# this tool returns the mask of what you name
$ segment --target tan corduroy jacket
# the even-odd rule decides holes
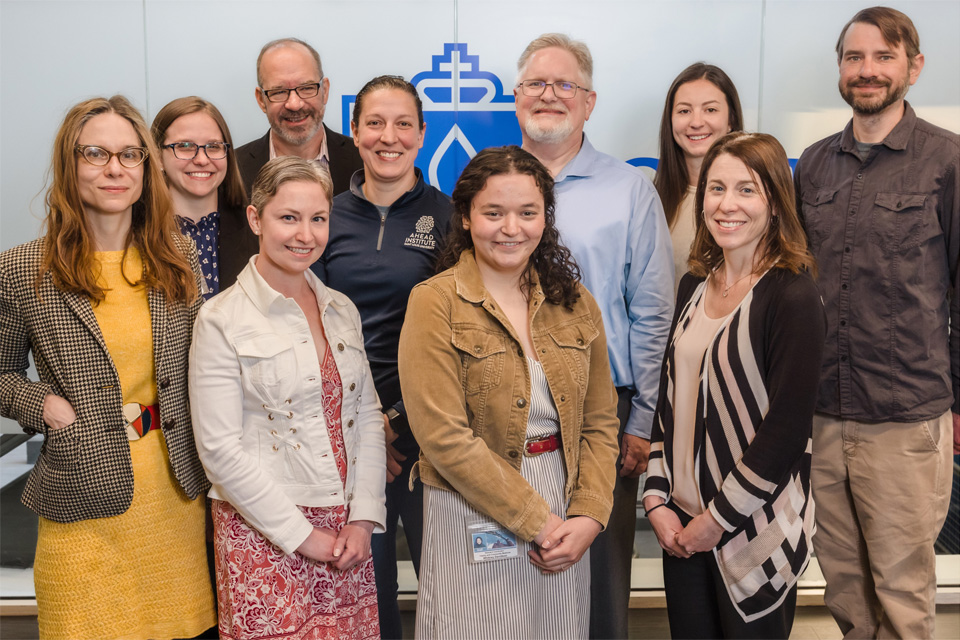
[[[411,294],[399,348],[399,371],[408,419],[422,451],[412,477],[419,476],[426,485],[459,492],[469,503],[526,540],[532,540],[546,524],[550,506],[520,474],[531,391],[529,365],[514,329],[483,285],[473,252],[466,250],[456,266],[415,287]],[[592,296],[583,288],[573,310],[546,302],[536,276],[530,291],[531,337],[559,413],[563,455],[567,470],[565,493],[568,503],[566,516],[587,515],[605,526],[611,510],[618,445],[617,397],[611,377],[601,313]]]

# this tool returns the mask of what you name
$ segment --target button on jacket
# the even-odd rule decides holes
[[[459,492],[469,503],[526,540],[532,540],[545,525],[550,511],[548,504],[520,474],[529,409],[530,387],[529,363],[510,323],[483,285],[472,250],[465,251],[456,266],[413,288],[401,336],[399,359],[401,385],[410,425],[423,451],[414,473],[430,486]],[[531,337],[559,414],[562,451],[567,471],[565,494],[568,501],[567,516],[589,516],[605,526],[611,510],[619,424],[616,414],[617,396],[611,377],[600,309],[584,287],[572,311],[547,302],[535,276],[530,291]]]
[[[21,501],[41,517],[62,523],[120,515],[128,510],[134,493],[134,476],[122,410],[123,402],[119,376],[105,344],[89,298],[57,289],[49,272],[43,276],[38,290],[33,287],[42,261],[44,239],[36,240],[0,253],[0,414],[17,421],[27,433],[42,433],[45,440],[38,459],[29,476]],[[208,488],[194,444],[187,398],[187,357],[194,319],[203,300],[199,297],[190,305],[169,301],[160,291],[151,289],[147,292],[151,319],[160,421],[172,470],[185,494],[192,500]],[[65,397],[74,408],[78,420],[62,429],[49,430],[42,420],[44,398],[51,393]],[[173,237],[179,250],[187,257],[195,274],[199,274],[196,249],[190,240],[178,234]],[[39,380],[27,379],[28,353],[32,352]]]
[[[308,323],[296,302],[271,288],[255,268],[255,255],[238,277],[237,284],[207,302],[198,315],[190,358],[190,398],[198,452],[212,484],[210,497],[227,501],[256,529],[287,553],[295,551],[313,529],[296,505],[321,507],[348,506],[348,521],[369,520],[382,530],[384,519],[385,453],[382,416],[364,351],[359,314],[347,297],[326,287],[309,270],[304,274],[317,297],[324,331],[342,381],[341,421],[348,466],[346,485],[341,483],[324,415],[320,366]]]
[[[908,103],[901,120],[882,142],[874,145],[863,162],[859,159],[851,123],[841,132],[812,145],[801,156],[795,172],[799,211],[819,268],[818,285],[824,300],[828,326],[817,411],[835,416],[869,422],[916,422],[941,416],[952,404],[954,413],[960,411],[960,395],[953,397],[960,385],[960,261],[960,136],[919,119]],[[948,339],[948,319],[952,317],[954,330]]]

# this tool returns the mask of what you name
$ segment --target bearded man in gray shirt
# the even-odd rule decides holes
[[[854,110],[846,129],[811,146],[802,154],[795,173],[799,210],[819,268],[819,286],[827,313],[828,330],[818,405],[814,423],[812,482],[818,531],[813,543],[827,584],[825,601],[846,637],[934,638],[936,584],[934,543],[945,519],[951,490],[951,435],[960,429],[958,333],[958,259],[960,244],[960,136],[920,120],[904,98],[925,65],[916,28],[907,16],[893,9],[876,7],[861,11],[844,27],[837,44],[841,94]]]

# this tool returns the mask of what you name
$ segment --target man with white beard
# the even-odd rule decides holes
[[[257,61],[257,84],[255,97],[260,108],[267,116],[271,128],[265,135],[238,148],[236,152],[243,182],[249,198],[252,184],[263,165],[276,156],[296,156],[308,160],[315,159],[330,170],[335,195],[347,190],[353,173],[363,167],[359,153],[351,138],[332,131],[323,124],[326,103],[330,94],[330,80],[324,76],[319,53],[304,41],[294,38],[282,38],[268,43],[262,48]]]
[[[591,546],[591,638],[626,638],[632,556],[639,476],[645,471],[650,449],[649,440],[658,393],[661,363],[672,318],[674,282],[670,236],[657,192],[650,181],[636,168],[594,149],[582,130],[594,108],[597,95],[592,89],[593,61],[587,46],[562,34],[546,34],[531,42],[518,60],[518,81],[514,91],[524,149],[539,159],[556,179],[556,224],[561,233],[561,242],[569,248],[583,273],[583,282],[601,306],[613,379],[617,387],[621,453],[610,521]]]

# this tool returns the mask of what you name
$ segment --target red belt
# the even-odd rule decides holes
[[[525,441],[524,455],[528,457],[534,457],[544,453],[551,452],[559,449],[561,445],[560,437],[556,434],[553,434],[539,438]]]
[[[127,425],[127,432],[129,440],[135,440],[142,437],[152,430],[156,430],[160,428],[160,423],[159,408],[158,404],[147,406],[135,403],[130,403],[123,406],[123,412]]]

